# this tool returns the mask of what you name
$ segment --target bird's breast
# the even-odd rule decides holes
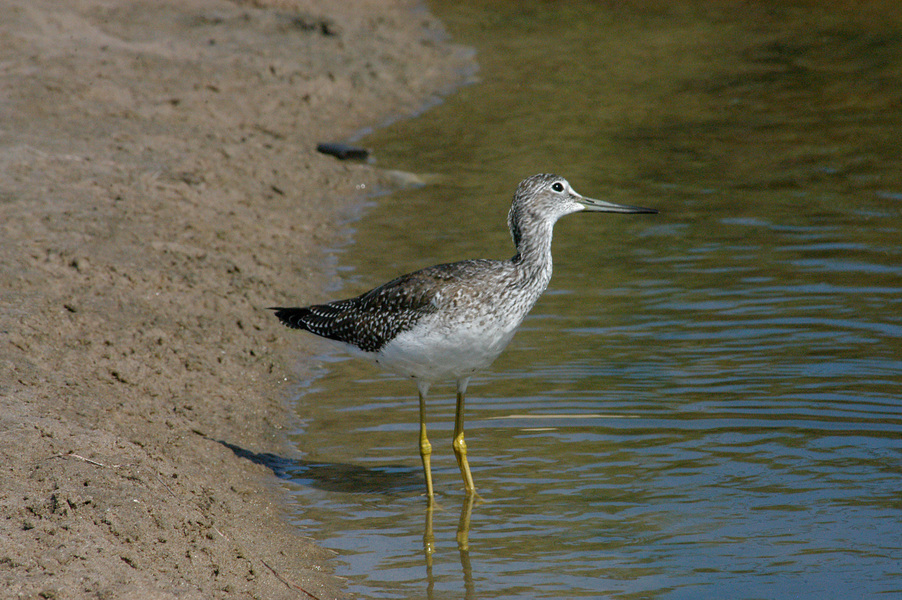
[[[381,349],[377,359],[384,367],[404,375],[431,380],[462,377],[489,366],[506,347],[534,301],[530,301],[521,294],[508,297],[483,298],[451,291],[435,299],[439,304],[439,310],[422,318],[413,328],[398,335]],[[512,303],[515,296],[521,300]]]

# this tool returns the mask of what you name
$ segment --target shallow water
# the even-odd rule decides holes
[[[311,378],[298,388],[298,459],[283,467],[301,526],[340,555],[336,560],[352,591],[369,598],[840,598],[902,595],[902,300],[902,13],[894,4],[740,3],[465,2],[433,7],[459,41],[477,47],[481,79],[415,120],[396,124],[364,140],[383,167],[433,175],[439,183],[387,195],[359,222],[354,245],[337,252],[344,287],[323,300],[357,294],[396,275],[425,265],[480,256],[503,258],[513,253],[504,219],[516,182],[533,172],[558,171],[585,195],[661,209],[658,216],[571,215],[555,227],[555,277],[503,357],[470,383],[466,429],[473,473],[484,502],[468,506],[450,446],[454,407],[453,386],[435,386],[428,406],[438,510],[427,514],[417,442],[417,407],[415,387],[351,359],[311,336],[297,339],[322,351]]]

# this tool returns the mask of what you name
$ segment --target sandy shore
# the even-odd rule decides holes
[[[344,163],[315,152],[316,142],[342,139],[360,128],[418,108],[429,95],[455,81],[465,61],[440,40],[440,24],[410,1],[248,0],[8,0],[0,20],[0,356],[0,586],[3,598],[280,598],[341,598],[341,582],[329,574],[329,556],[285,522],[274,477],[266,468],[237,455],[226,444],[254,453],[287,451],[280,427],[291,420],[284,401],[285,364],[297,360],[298,337],[286,335],[264,307],[314,297],[324,278],[318,247],[335,239],[335,225],[381,176],[372,166]]]

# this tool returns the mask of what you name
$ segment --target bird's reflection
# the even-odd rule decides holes
[[[476,598],[469,552],[469,534],[472,510],[479,497],[474,494],[467,494],[463,501],[456,536],[460,562],[464,580],[465,594],[465,600]],[[436,508],[441,509],[434,500],[430,500],[427,506],[423,540],[427,579],[426,597],[430,600],[434,599],[434,587],[433,564],[435,549],[433,518]]]
[[[256,453],[237,445],[221,440],[215,440],[196,430],[196,433],[225,446],[238,456],[269,468],[277,477],[324,490],[345,493],[405,494],[422,489],[422,474],[420,470],[401,466],[385,466],[373,469],[347,463],[327,463],[288,458],[271,453]],[[483,500],[477,494],[466,494],[463,499],[456,535],[460,563],[463,577],[466,600],[474,599],[476,595],[469,552],[469,535],[472,512],[475,504]],[[433,520],[435,512],[446,510],[433,499],[429,499],[427,505],[423,541],[427,580],[426,595],[430,600],[434,598],[434,588],[433,563],[436,550]]]

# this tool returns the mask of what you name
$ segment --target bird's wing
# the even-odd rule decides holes
[[[276,308],[276,316],[288,326],[307,330],[317,335],[353,345],[364,351],[375,352],[399,334],[412,328],[424,317],[439,310],[448,291],[460,286],[479,261],[465,261],[435,266],[401,276],[358,297],[301,308]]]

